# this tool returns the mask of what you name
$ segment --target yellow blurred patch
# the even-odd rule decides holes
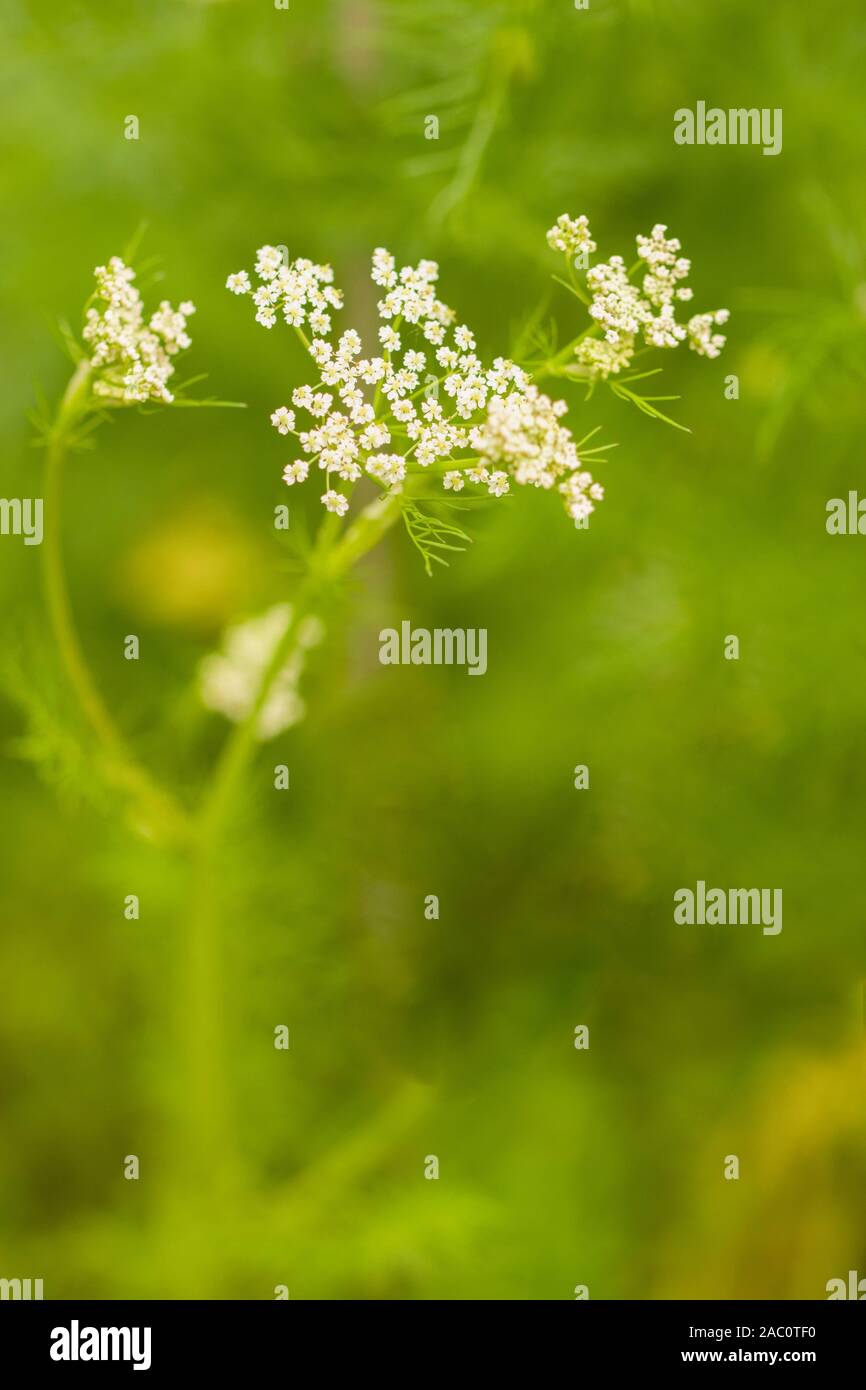
[[[750,391],[755,398],[764,401],[773,398],[786,384],[790,368],[789,360],[773,345],[768,342],[758,342],[745,349],[741,361],[741,375],[747,381]]]
[[[229,512],[217,507],[210,498],[192,501],[151,527],[127,556],[118,576],[122,597],[135,614],[148,623],[204,633],[220,630],[232,616],[252,602],[261,572],[261,551],[267,552]]]

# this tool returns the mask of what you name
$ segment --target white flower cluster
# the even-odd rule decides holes
[[[594,509],[593,502],[603,499],[603,489],[586,470],[581,469],[576,446],[569,430],[559,423],[568,408],[563,401],[554,402],[532,385],[492,400],[486,422],[471,432],[471,442],[485,460],[504,463],[517,483],[547,489],[556,486],[565,499],[566,510],[576,521],[587,517]],[[500,478],[507,488],[507,475],[493,473],[490,478]],[[487,468],[475,470],[487,474]]]
[[[284,603],[270,609],[258,617],[230,628],[225,633],[222,652],[209,654],[200,662],[198,677],[202,701],[206,707],[222,714],[234,722],[241,722],[249,712],[277,645],[286,633],[292,617],[292,606]],[[302,719],[306,709],[298,689],[307,651],[321,642],[324,632],[321,622],[315,617],[309,617],[299,624],[296,651],[277,676],[258,716],[256,734],[260,740],[269,739]]]
[[[690,347],[701,355],[714,358],[719,355],[726,342],[725,335],[712,332],[714,325],[723,325],[728,321],[729,313],[725,308],[714,312],[696,315],[689,320],[687,326]]]
[[[402,491],[408,476],[426,471],[440,476],[445,490],[460,491],[468,484],[485,488],[491,497],[504,496],[513,482],[548,488],[569,474],[569,485],[561,484],[568,512],[577,519],[593,509],[586,489],[596,485],[580,466],[573,440],[559,419],[567,407],[553,404],[535,389],[520,366],[498,356],[488,368],[477,355],[474,335],[437,296],[438,265],[430,260],[398,269],[392,253],[378,247],[373,254],[371,279],[384,292],[378,304],[380,354],[364,357],[360,334],[349,328],[335,338],[321,301],[337,308],[342,298],[332,286],[331,269],[300,260],[284,267],[275,248],[266,247],[258,252],[256,270],[265,285],[255,292],[245,271],[228,276],[227,288],[237,294],[253,293],[259,321],[270,327],[278,304],[293,327],[310,326],[312,341],[301,335],[319,373],[319,381],[295,388],[290,403],[273,411],[270,421],[280,434],[296,438],[299,455],[286,465],[282,476],[288,485],[304,482],[314,466],[324,472],[322,504],[341,517],[349,508],[348,492],[334,484],[352,485],[365,474],[390,491]],[[583,235],[576,223],[571,238]],[[298,411],[311,418],[300,423]]]
[[[574,220],[566,214],[561,214],[556,223],[547,233],[547,240],[550,247],[572,258],[582,253],[591,254],[597,250],[597,243],[591,239],[587,216],[583,215]]]
[[[236,295],[251,294],[256,310],[255,320],[269,329],[275,325],[279,309],[286,323],[301,330],[307,323],[315,335],[327,335],[332,327],[329,309],[339,310],[342,306],[342,296],[333,286],[333,272],[330,267],[317,265],[301,258],[288,266],[284,261],[282,252],[278,247],[264,246],[258,252],[254,271],[262,283],[253,291],[248,273],[243,271],[229,275],[225,286]]]
[[[171,403],[174,398],[167,385],[174,371],[173,356],[190,346],[191,341],[186,331],[188,317],[195,312],[195,305],[185,300],[176,311],[168,301],[162,301],[147,323],[140,293],[133,283],[136,273],[119,258],[113,256],[107,266],[98,266],[95,271],[96,283],[95,297],[100,307],[92,305],[86,310],[83,339],[91,348],[91,364],[95,376],[93,388],[95,394],[124,402],[141,402],[153,400]]]
[[[683,283],[691,270],[691,261],[681,255],[680,240],[667,237],[667,226],[657,223],[649,236],[636,237],[638,265],[628,270],[622,257],[615,256],[588,269],[585,280],[591,297],[588,313],[603,332],[601,339],[588,333],[575,347],[576,361],[589,379],[606,379],[628,367],[641,341],[648,347],[674,348],[687,339],[690,347],[701,355],[716,357],[724,345],[726,337],[711,330],[727,321],[728,310],[693,316],[686,325],[676,321],[676,303],[691,301],[693,290]],[[585,216],[573,221],[564,213],[548,234],[549,245],[571,256],[575,249],[595,250]],[[641,264],[645,270],[639,284],[630,277]]]

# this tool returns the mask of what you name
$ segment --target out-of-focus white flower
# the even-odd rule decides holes
[[[140,294],[134,284],[135,272],[118,257],[112,257],[108,264],[95,268],[97,305],[87,308],[82,336],[91,351],[90,363],[94,373],[93,390],[95,394],[116,401],[128,403],[152,400],[170,403],[175,399],[166,385],[174,372],[173,357],[190,346],[191,340],[186,330],[188,318],[195,312],[195,305],[185,300],[176,311],[168,301],[162,301],[147,323]]]
[[[270,664],[277,646],[285,635],[292,618],[292,606],[284,603],[274,607],[258,617],[227,629],[220,652],[207,655],[199,665],[198,682],[201,698],[206,707],[222,714],[233,722],[243,721],[253,707],[262,679]],[[300,623],[294,653],[275,679],[256,721],[256,736],[261,740],[270,739],[303,718],[305,706],[297,690],[307,651],[322,641],[324,630],[318,618],[309,617]]]

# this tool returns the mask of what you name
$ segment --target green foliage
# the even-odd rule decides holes
[[[549,494],[491,506],[476,544],[464,511],[413,496],[401,527],[364,561],[309,668],[303,721],[261,748],[228,805],[228,835],[194,881],[187,855],[130,825],[63,682],[46,627],[37,548],[0,536],[0,589],[8,655],[0,722],[3,758],[0,1232],[5,1275],[44,1273],[46,1297],[270,1297],[279,1282],[297,1299],[568,1299],[579,1281],[596,1297],[822,1297],[827,1277],[863,1265],[862,858],[864,647],[853,625],[863,598],[862,541],[825,535],[824,503],[858,486],[865,350],[862,7],[647,0],[613,3],[345,0],[277,9],[248,1],[122,5],[11,0],[1,64],[10,102],[4,165],[10,207],[4,261],[3,495],[39,497],[44,460],[26,410],[43,438],[67,380],[93,271],[146,219],[168,299],[193,299],[194,365],[219,400],[248,402],[247,411],[116,412],[64,475],[63,547],[81,640],[108,706],[139,759],[186,805],[205,787],[229,726],[199,704],[196,671],[227,625],[294,595],[322,511],[314,488],[286,490],[279,479],[292,446],[268,424],[305,364],[298,345],[240,319],[224,281],[265,241],[346,268],[347,291],[363,317],[370,247],[439,260],[444,294],[477,333],[481,350],[547,362],[585,313],[574,283],[552,285],[543,232],[561,211],[586,212],[604,249],[664,220],[699,270],[701,302],[730,305],[729,345],[719,362],[670,361],[663,389],[629,376],[585,402],[585,382],[551,381],[607,493],[587,532],[575,532]],[[218,914],[219,1054],[231,1145],[192,1145],[182,1058],[191,1003],[181,989],[196,913],[213,898]],[[673,927],[671,892],[696,879],[784,887],[786,924],[779,938]],[[784,108],[784,152],[673,145],[672,112],[695,99]],[[404,616],[420,627],[486,626],[489,674],[379,665],[376,635]],[[692,433],[651,427],[676,391]],[[740,1185],[722,1183],[721,1155],[748,1155]],[[144,1180],[124,1182],[122,1157],[141,1154]],[[273,507],[289,498],[291,532],[274,533]],[[141,660],[122,660],[125,634],[141,637]],[[141,140],[123,140],[126,112],[140,116]],[[288,1054],[271,1046],[277,1023],[292,1030]],[[720,655],[730,632],[741,636],[739,663]],[[141,920],[123,919],[126,894],[140,895]],[[590,766],[590,789],[573,789],[574,764]],[[578,1023],[591,1028],[587,1053],[570,1045]],[[274,790],[275,765],[291,767],[290,790]],[[440,141],[423,140],[426,115],[439,115]],[[440,895],[440,920],[424,919],[426,894]],[[422,1176],[429,1153],[442,1161],[439,1181]]]
[[[407,534],[422,558],[426,573],[431,577],[434,563],[446,567],[450,564],[444,553],[464,551],[473,540],[464,530],[442,514],[446,507],[456,508],[459,504],[428,502],[426,511],[415,501],[407,499],[402,502],[402,514]]]
[[[94,749],[73,710],[65,700],[58,676],[46,663],[44,649],[29,650],[22,644],[8,649],[0,668],[0,686],[6,698],[20,709],[22,719],[21,732],[7,739],[5,750],[6,756],[31,764],[68,811],[87,803],[104,813],[111,807],[112,801],[102,781],[94,775]]]
[[[658,368],[639,373],[633,373],[621,378],[612,378],[606,383],[616,397],[634,404],[642,413],[689,433],[687,428],[658,409],[658,402],[666,402],[680,399],[679,395],[648,395],[631,389],[635,383],[660,374],[662,369]]]

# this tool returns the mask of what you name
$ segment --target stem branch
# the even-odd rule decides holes
[[[87,413],[90,402],[90,364],[82,360],[71,378],[63,397],[48,438],[44,493],[45,521],[42,558],[44,588],[51,626],[65,671],[84,715],[98,740],[104,756],[103,770],[108,781],[136,801],[150,833],[185,834],[187,827],[187,816],[170,794],[156,784],[147,772],[135,762],[97,689],[81,647],[74,621],[67,588],[62,552],[61,515],[63,472],[72,431]]]

